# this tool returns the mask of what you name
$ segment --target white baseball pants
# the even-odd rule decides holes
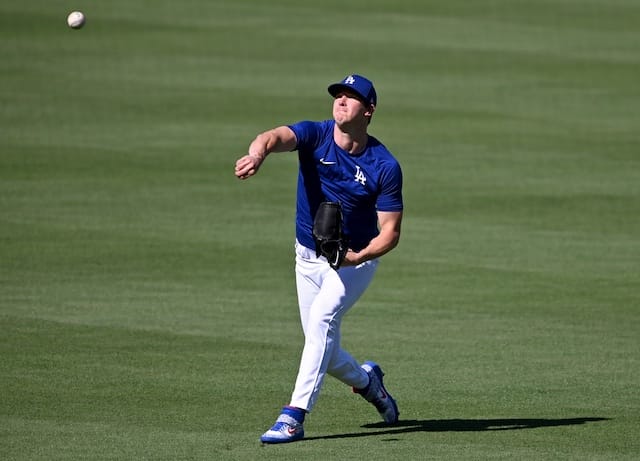
[[[371,260],[357,266],[345,266],[336,271],[330,267],[324,257],[317,258],[314,250],[307,248],[296,242],[296,281],[300,315],[305,341],[297,377],[290,405],[310,412],[317,400],[324,379],[327,373],[350,386],[363,389],[368,383],[369,378],[358,362],[340,346],[340,329],[342,318],[363,294],[373,278],[378,265],[378,260]]]

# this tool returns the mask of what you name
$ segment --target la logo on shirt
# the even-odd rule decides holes
[[[365,187],[367,178],[366,177],[361,169],[359,165],[356,165],[356,171],[355,175],[354,180],[358,182]]]

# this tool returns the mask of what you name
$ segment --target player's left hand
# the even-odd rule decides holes
[[[360,264],[365,261],[360,260],[362,259],[359,254],[350,249],[349,249],[346,254],[342,263],[341,266],[355,266]]]

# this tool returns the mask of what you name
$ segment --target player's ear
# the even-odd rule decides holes
[[[366,110],[364,114],[367,117],[371,117],[373,114],[375,110],[375,105],[371,104],[370,104],[368,108]]]

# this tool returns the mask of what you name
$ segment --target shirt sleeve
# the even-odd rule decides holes
[[[296,149],[300,150],[306,147],[315,147],[318,143],[320,134],[320,130],[317,123],[312,121],[302,121],[287,126],[293,131],[296,136],[297,142]]]
[[[381,190],[376,202],[377,210],[382,211],[394,212],[403,210],[403,199],[402,195],[403,177],[400,165],[396,162],[390,162],[384,170],[384,173],[380,176],[381,186]]]

